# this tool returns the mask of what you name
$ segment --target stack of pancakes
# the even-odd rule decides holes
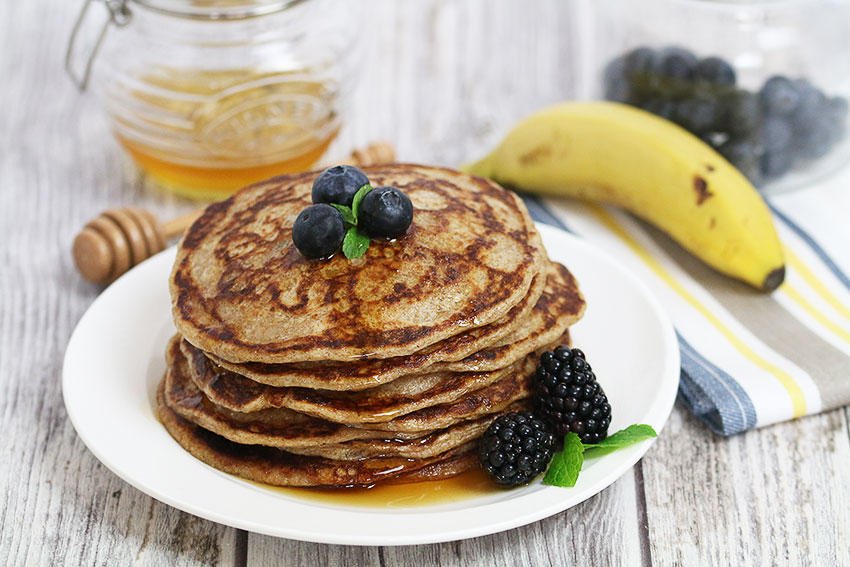
[[[167,371],[157,393],[158,416],[172,436],[192,455],[216,468],[258,482],[290,486],[347,486],[441,478],[476,467],[476,442],[496,416],[528,407],[530,382],[540,351],[567,342],[568,327],[580,318],[585,303],[568,269],[549,260],[524,204],[513,194],[488,181],[446,169],[400,164],[365,169],[373,186],[392,185],[407,193],[415,208],[409,231],[395,240],[373,239],[366,255],[350,261],[340,253],[328,260],[307,260],[291,242],[291,228],[299,212],[311,204],[311,187],[315,174],[281,177],[248,187],[227,200],[210,206],[182,238],[170,282],[175,323],[179,332],[167,346]]]

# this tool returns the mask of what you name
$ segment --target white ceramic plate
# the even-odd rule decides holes
[[[218,471],[193,458],[176,443],[156,420],[153,410],[156,384],[164,372],[164,348],[173,331],[167,282],[175,252],[171,248],[140,264],[105,290],[83,316],[69,342],[64,362],[63,391],[68,413],[80,437],[99,460],[125,481],[169,505],[220,523],[260,533],[308,541],[339,544],[376,545],[420,544],[454,540],[489,534],[527,524],[565,510],[600,492],[633,466],[649,448],[650,440],[605,456],[587,460],[575,488],[547,487],[538,481],[529,486],[440,505],[403,508],[367,508],[319,503],[252,484]],[[676,394],[679,375],[679,351],[672,325],[646,287],[617,263],[582,240],[554,228],[539,227],[551,259],[564,263],[575,274],[588,303],[584,318],[571,329],[572,342],[584,350],[613,406],[612,432],[633,423],[649,423],[659,432],[669,416]]]

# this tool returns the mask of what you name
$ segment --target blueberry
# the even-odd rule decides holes
[[[836,96],[828,100],[826,104],[825,114],[830,126],[831,137],[833,142],[838,142],[844,137],[847,125],[848,111],[848,100],[842,97]]]
[[[658,96],[647,101],[642,106],[643,109],[667,120],[673,120],[677,105],[672,101]]]
[[[625,70],[628,75],[634,75],[646,73],[651,70],[655,56],[655,51],[647,47],[637,47],[624,55]]]
[[[749,140],[743,139],[730,139],[719,147],[718,151],[722,155],[746,177],[755,185],[760,181],[760,161],[759,152],[757,146]]]
[[[688,81],[693,77],[694,69],[697,63],[697,58],[693,53],[686,49],[679,47],[668,47],[658,52],[654,58],[652,65],[652,72],[660,76],[681,80]]]
[[[358,168],[348,165],[342,165],[329,168],[320,173],[312,185],[312,199],[314,203],[333,203],[350,206],[357,191],[364,185],[369,184],[367,176]]]
[[[674,117],[674,121],[690,131],[698,134],[707,132],[713,130],[718,124],[720,115],[720,111],[717,103],[715,100],[703,97],[698,97],[684,99],[677,104]]]
[[[775,179],[782,176],[790,170],[793,158],[790,152],[786,150],[772,152],[765,152],[761,159],[761,173],[765,179]]]
[[[848,100],[839,96],[835,96],[828,100],[827,107],[829,113],[832,120],[838,121],[842,123],[846,121],[848,114]]]
[[[764,119],[762,126],[762,143],[766,152],[776,152],[786,149],[791,143],[793,135],[792,127],[788,121],[780,117],[770,116]]]
[[[816,159],[824,156],[829,152],[837,136],[835,132],[837,127],[824,116],[820,116],[817,120],[810,124],[807,128],[797,131],[794,137],[794,148],[798,156],[809,159]]]
[[[322,203],[313,205],[306,208],[299,214],[293,226],[292,235],[293,242],[301,254],[308,258],[327,258],[336,252],[342,243],[345,233],[345,228],[342,215],[338,210],[330,205]]]
[[[793,82],[798,94],[799,101],[793,114],[793,124],[796,129],[806,129],[819,118],[820,115],[826,111],[827,100],[823,93],[812,85],[807,79],[799,79]]]
[[[631,98],[631,86],[625,70],[626,65],[624,59],[620,57],[613,60],[607,65],[603,73],[604,98],[611,101],[627,103]]]
[[[360,205],[358,216],[360,226],[371,236],[394,238],[403,234],[411,224],[413,216],[413,208],[412,203],[408,196],[395,187],[385,186],[375,188],[365,195]]]
[[[756,95],[744,90],[737,90],[726,95],[721,99],[724,129],[734,138],[748,138],[753,136],[758,132],[762,119],[761,107],[759,99]]]
[[[694,75],[697,81],[715,85],[734,85],[736,81],[736,74],[734,68],[724,60],[718,57],[709,57],[701,60],[697,63],[694,69]]]
[[[766,112],[778,116],[789,116],[793,114],[799,103],[800,98],[800,94],[792,81],[786,77],[777,75],[772,77],[765,82],[760,92],[760,96]]]

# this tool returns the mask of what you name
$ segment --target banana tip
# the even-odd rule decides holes
[[[764,280],[762,287],[765,291],[771,292],[775,290],[783,283],[785,276],[785,267],[784,265],[771,271]]]

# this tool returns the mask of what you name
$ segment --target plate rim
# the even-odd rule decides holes
[[[62,392],[67,414],[77,434],[92,454],[107,468],[124,481],[161,502],[196,516],[237,528],[261,534],[310,542],[349,545],[382,545],[387,546],[438,543],[488,535],[529,524],[569,509],[606,489],[635,465],[658,439],[651,439],[618,452],[620,456],[619,463],[593,482],[592,487],[578,493],[578,497],[548,498],[549,504],[502,520],[469,525],[454,531],[371,535],[331,533],[299,530],[298,526],[272,526],[245,518],[228,517],[216,511],[214,506],[200,506],[176,497],[167,491],[143,482],[114,462],[91,437],[73,402],[69,405],[69,386],[74,370],[74,353],[96,305],[108,302],[113,295],[122,294],[125,286],[142,271],[174,254],[176,247],[172,246],[139,264],[107,288],[92,302],[78,322],[67,343],[62,369]],[[663,328],[663,342],[670,352],[663,364],[662,384],[668,389],[660,389],[644,414],[659,416],[651,424],[660,435],[670,416],[676,399],[680,366],[678,343],[672,323],[659,301],[646,284],[613,257],[584,239],[552,226],[536,223],[544,239],[566,239],[570,246],[578,246],[621,272],[647,303]],[[403,513],[379,515],[397,519],[403,516],[454,514],[505,504],[505,500],[477,505],[463,510],[428,511],[428,507],[410,507]],[[345,509],[329,508],[335,513],[360,519],[374,518],[377,511],[364,507],[349,507]],[[564,490],[556,487],[540,487],[535,492],[512,499],[522,499],[535,494],[548,495]],[[296,507],[317,509],[315,502],[278,499]],[[185,453],[197,463],[220,475],[226,475]],[[246,483],[237,477],[231,478]]]

